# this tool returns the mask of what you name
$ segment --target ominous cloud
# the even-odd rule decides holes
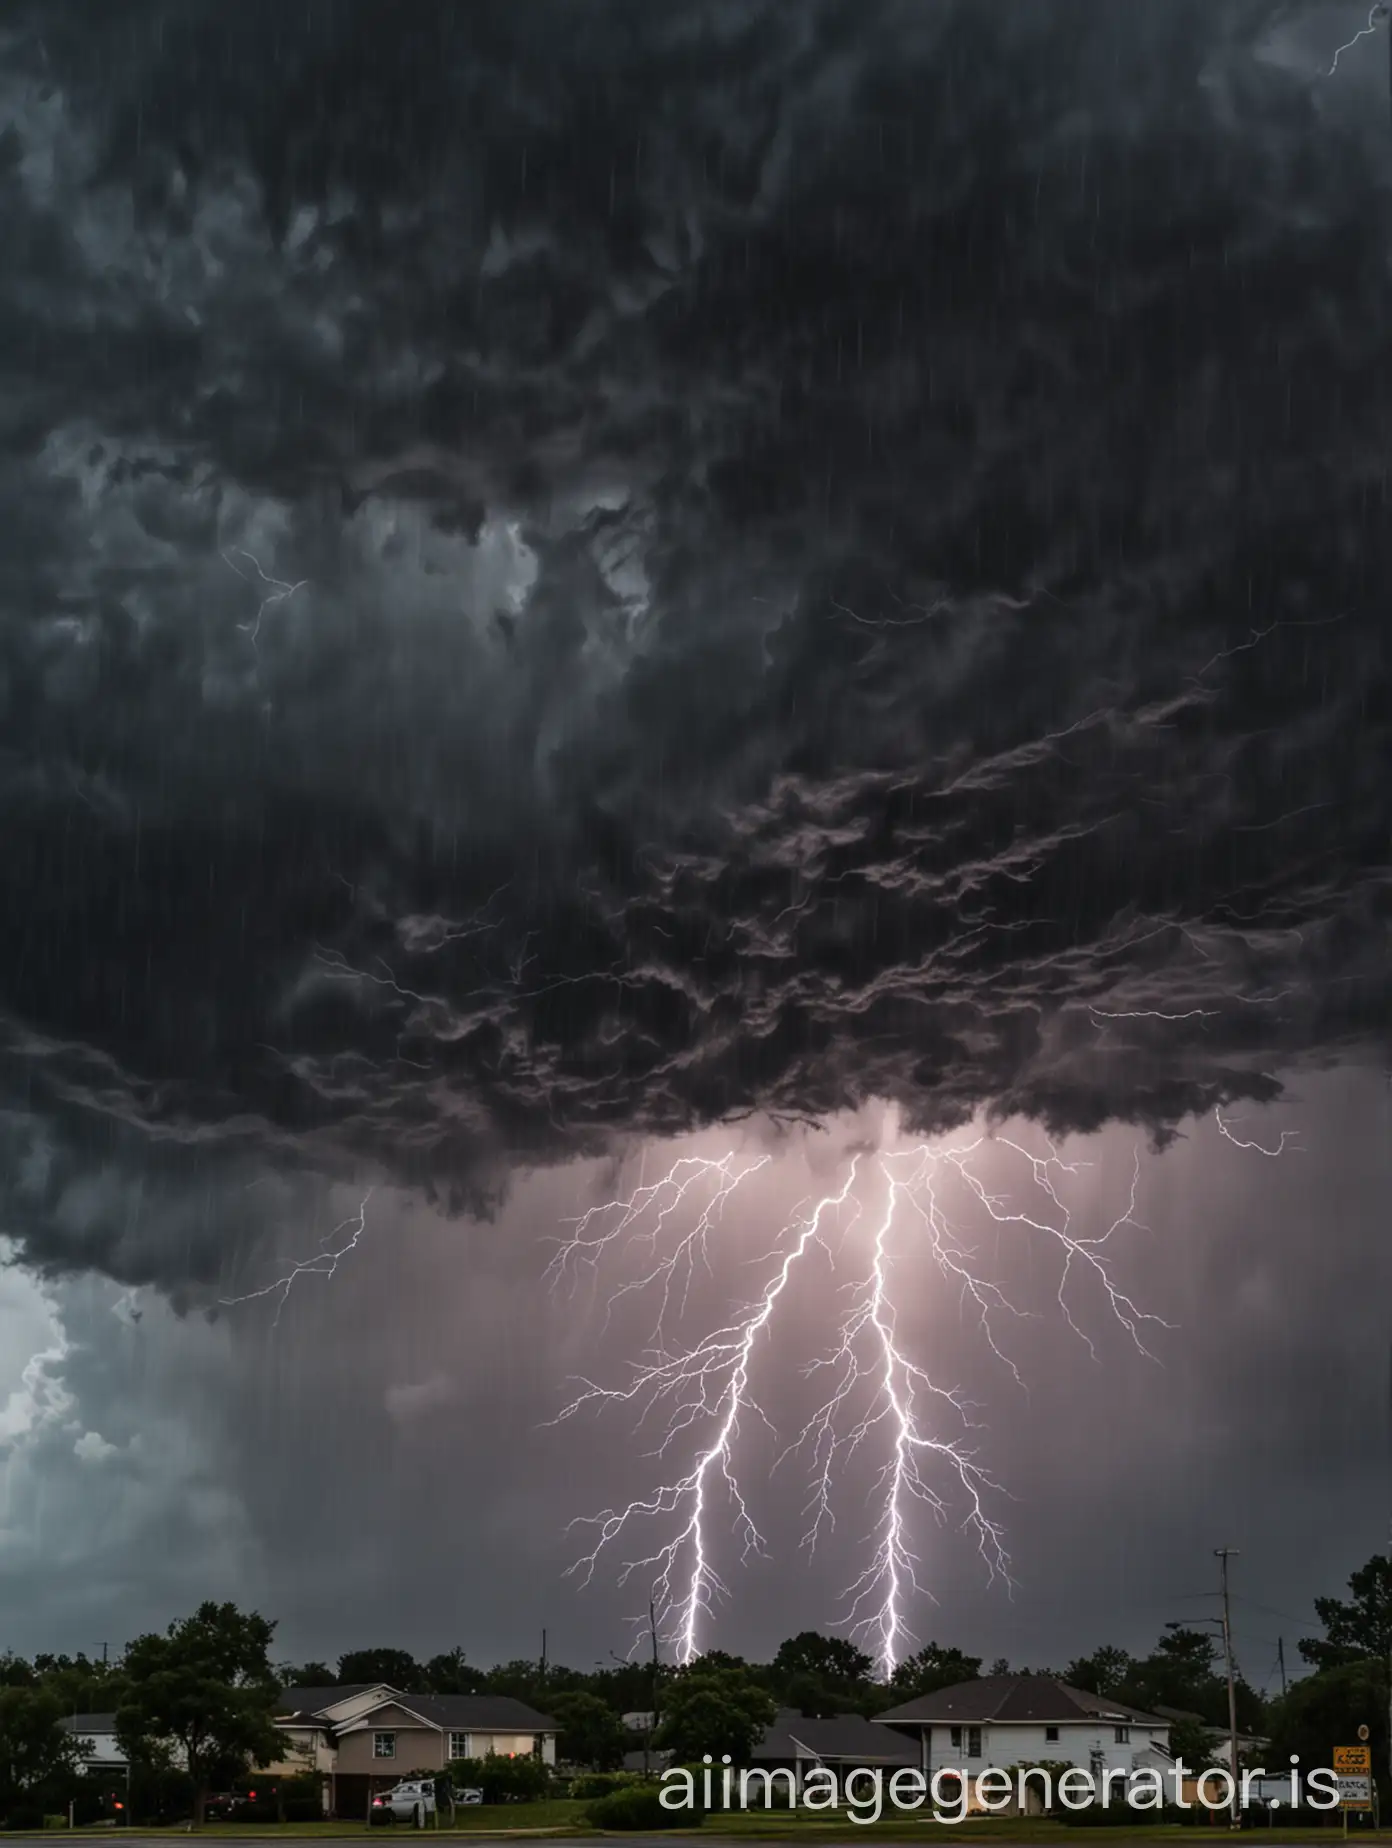
[[[3,54],[0,318],[0,781],[7,879],[0,919],[0,1045],[11,1235],[37,1264],[204,1285],[263,1217],[238,1177],[373,1165],[467,1205],[495,1196],[508,1169],[754,1110],[811,1117],[879,1095],[924,1127],[958,1123],[981,1106],[1083,1131],[1122,1118],[1158,1136],[1218,1101],[1275,1096],[1283,1073],[1386,1035],[1388,980],[1388,178],[1385,98],[1317,72],[1328,31],[1241,0],[1136,4],[567,4],[113,5],[11,7]],[[395,1381],[399,1421],[430,1401],[427,1377]]]

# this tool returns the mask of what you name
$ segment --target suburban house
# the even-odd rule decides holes
[[[823,1718],[807,1718],[798,1710],[782,1709],[751,1753],[750,1766],[757,1769],[791,1771],[797,1792],[801,1793],[808,1772],[817,1767],[833,1772],[839,1790],[844,1774],[857,1769],[881,1769],[887,1776],[900,1768],[914,1769],[921,1762],[915,1741],[853,1713]],[[779,1779],[779,1787],[786,1792],[787,1779]]]
[[[876,1716],[874,1726],[889,1727],[913,1739],[918,1749],[914,1761],[930,1776],[938,1770],[961,1769],[973,1778],[987,1768],[1007,1770],[1022,1764],[1067,1764],[1086,1770],[1098,1779],[1106,1770],[1168,1770],[1172,1763],[1168,1720],[1067,1685],[1052,1676],[1012,1674],[984,1677],[938,1690]]]
[[[557,1723],[517,1700],[488,1694],[447,1696],[413,1695],[379,1683],[323,1688],[290,1688],[283,1692],[275,1721],[290,1747],[283,1761],[264,1769],[271,1777],[317,1772],[321,1778],[326,1812],[340,1816],[365,1814],[373,1791],[416,1772],[442,1771],[452,1759],[488,1756],[539,1756],[547,1765],[555,1762]]]
[[[79,1762],[83,1772],[94,1772],[114,1769],[124,1776],[127,1766],[126,1756],[116,1740],[115,1713],[98,1714],[76,1714],[64,1718],[61,1724],[68,1733],[78,1739],[82,1746]]]

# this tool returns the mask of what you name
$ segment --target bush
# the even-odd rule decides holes
[[[585,1813],[585,1819],[590,1826],[607,1831],[649,1831],[667,1829],[682,1829],[700,1826],[705,1813],[698,1802],[691,1807],[667,1808],[661,1802],[659,1788],[649,1784],[641,1784],[615,1791],[593,1803]]]
[[[490,1754],[483,1758],[451,1761],[446,1774],[454,1789],[477,1788],[482,1791],[485,1804],[537,1800],[549,1794],[551,1779],[550,1769],[538,1756],[509,1757]]]
[[[569,1793],[572,1798],[594,1801],[603,1798],[625,1789],[642,1787],[643,1781],[639,1775],[625,1772],[591,1773],[578,1775],[571,1781]]]
[[[31,1805],[15,1804],[8,1810],[4,1826],[8,1831],[39,1832],[44,1828],[45,1822],[44,1812],[41,1807]]]

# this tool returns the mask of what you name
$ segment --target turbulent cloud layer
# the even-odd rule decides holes
[[[487,1199],[506,1168],[753,1110],[809,1116],[884,1095],[918,1126],[955,1124],[982,1105],[1077,1130],[1122,1117],[1162,1136],[1196,1109],[1276,1093],[1282,1068],[1337,1056],[1386,1029],[1388,979],[1388,177],[1384,102],[1270,39],[1265,6],[1174,0],[1130,4],[562,4],[144,5],[20,11],[3,53],[0,498],[0,796],[7,819],[0,1014],[11,1232],[36,1261],[140,1279],[208,1275],[260,1210],[227,1172],[376,1163],[462,1203]]]

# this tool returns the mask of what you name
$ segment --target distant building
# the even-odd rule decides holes
[[[801,1792],[808,1773],[815,1768],[833,1772],[839,1789],[844,1774],[860,1768],[889,1772],[917,1767],[920,1756],[912,1740],[853,1713],[823,1718],[808,1718],[795,1709],[781,1709],[750,1755],[750,1767],[769,1771],[786,1770],[792,1774],[796,1789]]]
[[[443,1771],[452,1759],[489,1756],[539,1756],[547,1765],[555,1762],[558,1723],[517,1700],[488,1694],[444,1696],[409,1695],[381,1683],[322,1688],[290,1688],[282,1693],[275,1720],[289,1747],[284,1761],[263,1769],[272,1777],[314,1772],[320,1776],[326,1813],[343,1818],[365,1817],[373,1792],[415,1772]]]
[[[1049,1675],[1006,1675],[986,1676],[944,1688],[879,1714],[873,1723],[914,1739],[917,1749],[914,1760],[928,1776],[940,1770],[960,1769],[973,1779],[980,1771],[1047,1762],[1077,1767],[1100,1779],[1105,1770],[1168,1770],[1173,1764],[1169,1743],[1170,1725],[1165,1718],[1070,1686]]]
[[[115,1713],[99,1714],[77,1714],[64,1718],[61,1724],[69,1734],[76,1737],[82,1746],[79,1763],[84,1773],[115,1769],[124,1773],[127,1767],[127,1758],[116,1739]]]

